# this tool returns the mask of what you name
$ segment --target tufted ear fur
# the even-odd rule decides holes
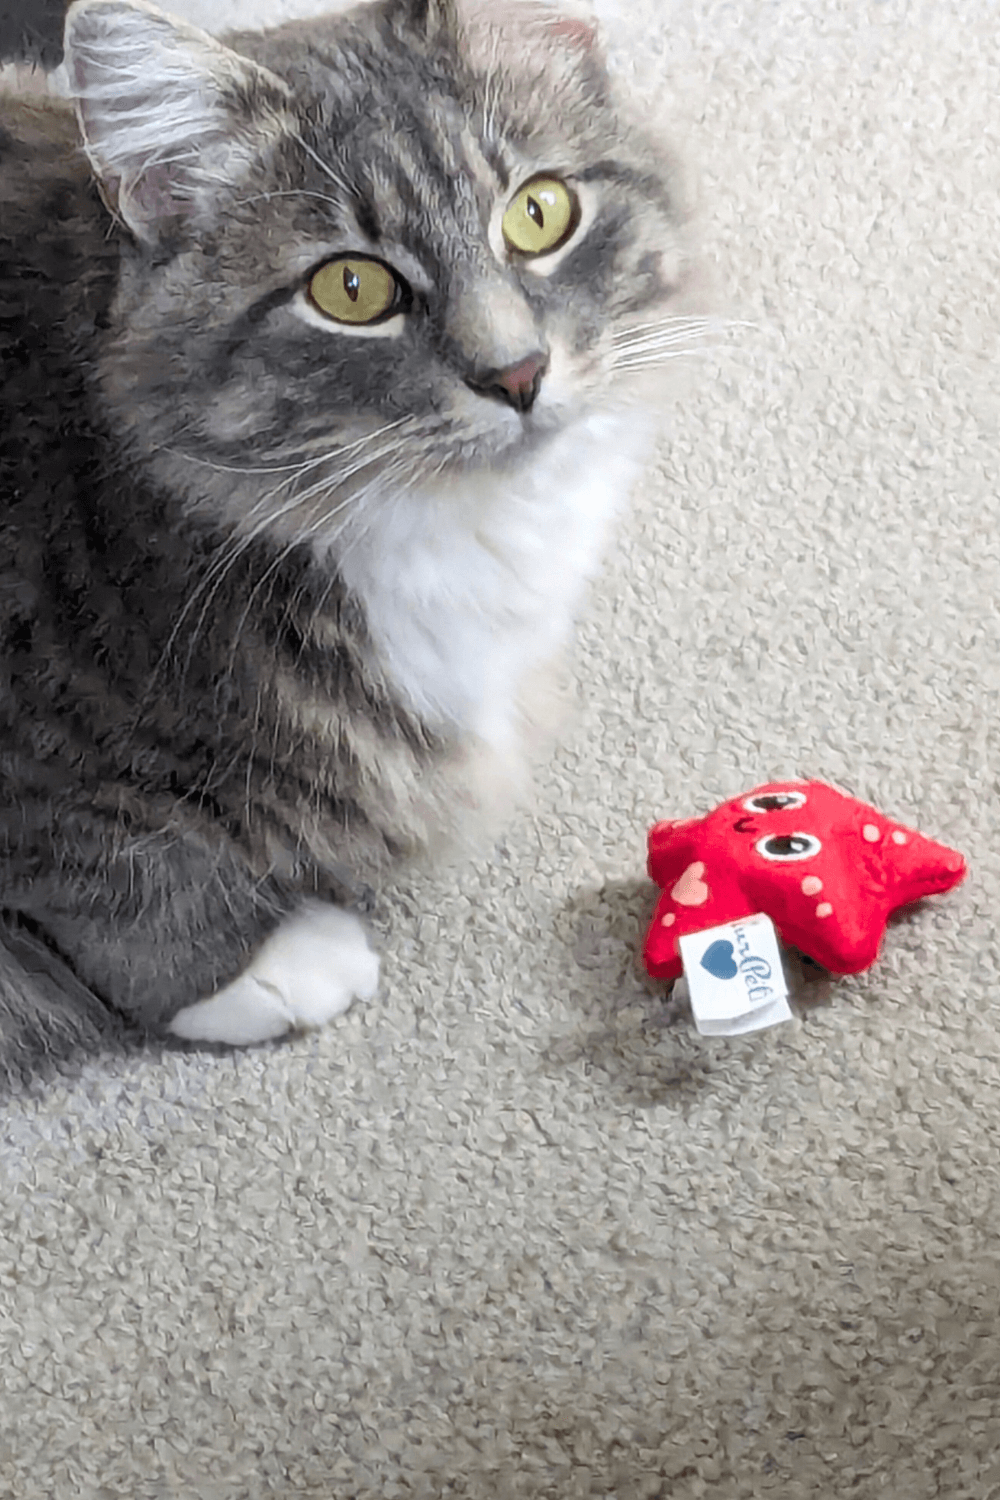
[[[605,67],[602,39],[590,0],[491,0],[458,0],[458,54],[474,68],[487,75],[499,66],[512,77],[519,73],[528,98],[535,87],[544,87],[551,98],[558,96],[563,87],[577,93],[584,78],[602,75]]]
[[[87,152],[106,203],[140,240],[151,242],[174,236],[198,215],[219,187],[244,179],[262,150],[280,134],[289,92],[282,81],[195,28],[173,20],[143,0],[80,0],[68,10],[65,32],[65,66]]]
[[[496,5],[494,9],[518,13],[521,24],[544,35],[551,41],[582,52],[591,51],[598,39],[598,26],[593,6],[585,0],[552,0],[548,3],[538,3],[534,0],[509,0],[506,4]]]
[[[598,40],[598,24],[594,6],[589,0],[460,0],[460,5],[481,19],[505,23],[547,38],[550,42],[584,52],[591,50]]]

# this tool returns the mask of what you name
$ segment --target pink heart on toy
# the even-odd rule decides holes
[[[705,872],[705,863],[695,862],[688,866],[670,891],[671,899],[679,905],[688,906],[700,906],[709,899],[709,888],[702,878]]]

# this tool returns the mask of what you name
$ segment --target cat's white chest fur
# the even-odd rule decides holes
[[[472,732],[502,751],[514,731],[517,694],[526,676],[552,659],[567,641],[586,581],[599,563],[611,519],[633,482],[648,445],[642,415],[594,415],[570,427],[524,466],[429,483],[395,496],[380,496],[358,528],[340,540],[338,563],[346,585],[364,602],[373,643],[383,669],[404,701],[428,721]]]

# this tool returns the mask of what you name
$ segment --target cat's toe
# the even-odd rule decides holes
[[[272,985],[286,998],[297,1026],[317,1028],[347,1009],[354,999],[370,999],[376,992],[379,975],[379,958],[369,947],[364,926],[354,914],[334,906],[312,903],[300,910],[268,943],[252,966],[260,979]]]
[[[295,1024],[295,1016],[282,996],[247,972],[215,995],[180,1010],[169,1023],[171,1033],[185,1040],[243,1046],[274,1039],[283,1035]]]
[[[318,1028],[348,1008],[355,999],[370,999],[378,988],[379,958],[368,945],[365,929],[357,917],[340,908],[313,901],[289,918],[261,947],[243,974],[212,997],[181,1010],[168,1025],[172,1034],[187,1040],[249,1045],[278,1037],[295,1027]]]

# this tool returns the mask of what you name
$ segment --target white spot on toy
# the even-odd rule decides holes
[[[892,832],[892,841],[898,845],[905,845],[908,841],[908,837],[906,833],[898,829]]]
[[[680,906],[701,906],[708,900],[710,892],[703,879],[706,867],[703,862],[698,861],[689,865],[685,870],[670,892],[671,899]]]
[[[676,921],[676,915],[673,913],[666,913],[661,920],[661,925],[668,927],[672,926]]]
[[[823,902],[816,907],[815,916],[821,919],[829,917],[833,911],[833,907],[831,903],[827,902]]]
[[[823,882],[818,876],[808,876],[803,878],[801,885],[801,889],[804,895],[809,896],[813,896],[819,894],[823,888]]]
[[[868,823],[864,825],[862,832],[864,839],[871,844],[879,841],[881,836],[880,831],[876,825]]]

